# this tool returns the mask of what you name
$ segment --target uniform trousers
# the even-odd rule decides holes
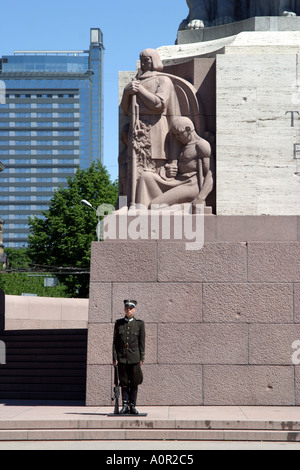
[[[122,389],[122,398],[123,402],[128,402],[132,404],[136,404],[138,390],[138,386],[142,384],[143,380],[143,376],[142,371],[140,364],[125,364],[119,363],[118,366],[120,385]]]

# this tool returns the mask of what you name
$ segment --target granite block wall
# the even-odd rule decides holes
[[[159,240],[123,241],[112,240],[93,244],[92,254],[89,315],[87,384],[87,405],[104,406],[111,405],[112,375],[112,340],[114,321],[123,315],[123,299],[133,297],[139,301],[136,316],[146,321],[146,361],[144,365],[144,382],[139,391],[138,405],[266,405],[300,406],[300,366],[293,361],[293,343],[300,339],[300,232],[299,217],[234,217],[210,216],[205,218],[205,243],[202,250],[186,251],[184,241]]]
[[[278,52],[275,47],[258,48],[252,35],[249,43],[243,47],[226,47],[226,54],[217,56],[217,187],[218,215],[298,215],[298,210],[300,192],[299,179],[299,155],[295,155],[294,150],[299,148],[300,129],[298,117],[291,125],[291,111],[299,112],[299,98],[296,86],[299,74],[299,52],[291,46],[288,50]]]

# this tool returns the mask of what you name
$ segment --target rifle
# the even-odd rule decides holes
[[[116,364],[114,367],[114,390],[113,388],[114,394],[112,398],[112,401],[115,401],[114,414],[119,414],[119,405],[120,389],[119,384],[118,367]]]

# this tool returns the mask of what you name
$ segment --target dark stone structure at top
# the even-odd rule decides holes
[[[176,43],[179,44],[188,44],[215,40],[233,36],[242,32],[249,31],[300,31],[300,0],[186,0],[189,7],[189,15],[179,26]]]
[[[295,16],[300,14],[300,0],[187,0],[187,4],[189,8],[189,16],[179,25],[179,30],[190,29],[200,29],[206,27],[216,26],[231,23],[253,17],[262,16]]]

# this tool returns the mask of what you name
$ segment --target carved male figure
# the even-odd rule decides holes
[[[184,203],[191,202],[195,208],[199,204],[205,204],[206,199],[213,188],[213,179],[210,162],[211,154],[210,144],[199,136],[195,131],[193,123],[188,117],[178,117],[173,120],[171,131],[183,146],[179,156],[174,156],[174,159],[165,165],[164,170],[160,175],[152,172],[146,172],[142,173],[139,179],[137,187],[137,202],[149,208],[155,206],[179,204]]]

